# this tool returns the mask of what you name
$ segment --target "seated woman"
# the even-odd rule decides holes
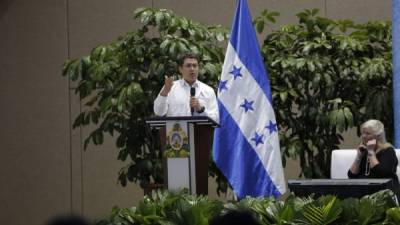
[[[395,151],[392,145],[386,141],[383,123],[378,120],[369,120],[361,125],[361,143],[357,149],[357,155],[353,163],[348,172],[348,178],[392,178],[394,183],[396,192],[399,186],[398,178],[396,174],[396,170],[398,163]]]

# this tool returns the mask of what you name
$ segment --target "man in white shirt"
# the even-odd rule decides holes
[[[188,53],[181,57],[181,58],[178,62],[178,69],[182,76],[182,79],[174,81],[172,77],[165,76],[165,82],[164,86],[157,97],[154,102],[154,111],[157,116],[207,116],[219,123],[219,118],[217,100],[213,88],[197,80],[199,71],[198,56],[192,53]],[[191,88],[195,88],[194,96],[191,96]]]

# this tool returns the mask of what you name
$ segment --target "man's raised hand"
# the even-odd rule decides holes
[[[161,92],[160,91],[160,95],[166,97],[170,91],[173,85],[174,79],[173,81],[173,77],[165,76],[164,86]]]

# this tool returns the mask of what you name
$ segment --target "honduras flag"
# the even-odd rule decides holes
[[[218,91],[218,100],[220,119],[220,128],[215,129],[213,152],[213,156],[217,165],[229,181],[239,199],[248,196],[256,197],[263,196],[273,196],[278,197],[286,191],[279,144],[277,124],[272,106],[271,92],[268,77],[263,62],[246,0],[238,0],[229,43],[227,49]]]
[[[392,35],[393,63],[393,93],[394,121],[395,145],[396,148],[400,148],[400,0],[392,0]]]

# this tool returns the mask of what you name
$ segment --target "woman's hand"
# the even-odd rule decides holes
[[[372,150],[375,151],[376,149],[377,142],[376,139],[372,139],[368,141],[367,140],[366,146],[368,151]]]
[[[368,156],[375,156],[376,152],[375,152],[377,144],[377,143],[376,139],[372,139],[368,141],[367,140],[366,147],[368,151]]]
[[[358,174],[360,170],[360,164],[363,157],[367,152],[367,150],[366,146],[362,143],[357,147],[357,154],[355,159],[351,167],[350,168],[351,173],[354,174]]]
[[[377,142],[376,139],[372,139],[368,141],[367,140],[366,147],[367,145],[368,154],[368,158],[370,161],[371,168],[375,167],[376,165],[380,163],[376,157]]]
[[[367,153],[367,146],[361,143],[357,148],[357,156],[361,159],[362,156]]]

